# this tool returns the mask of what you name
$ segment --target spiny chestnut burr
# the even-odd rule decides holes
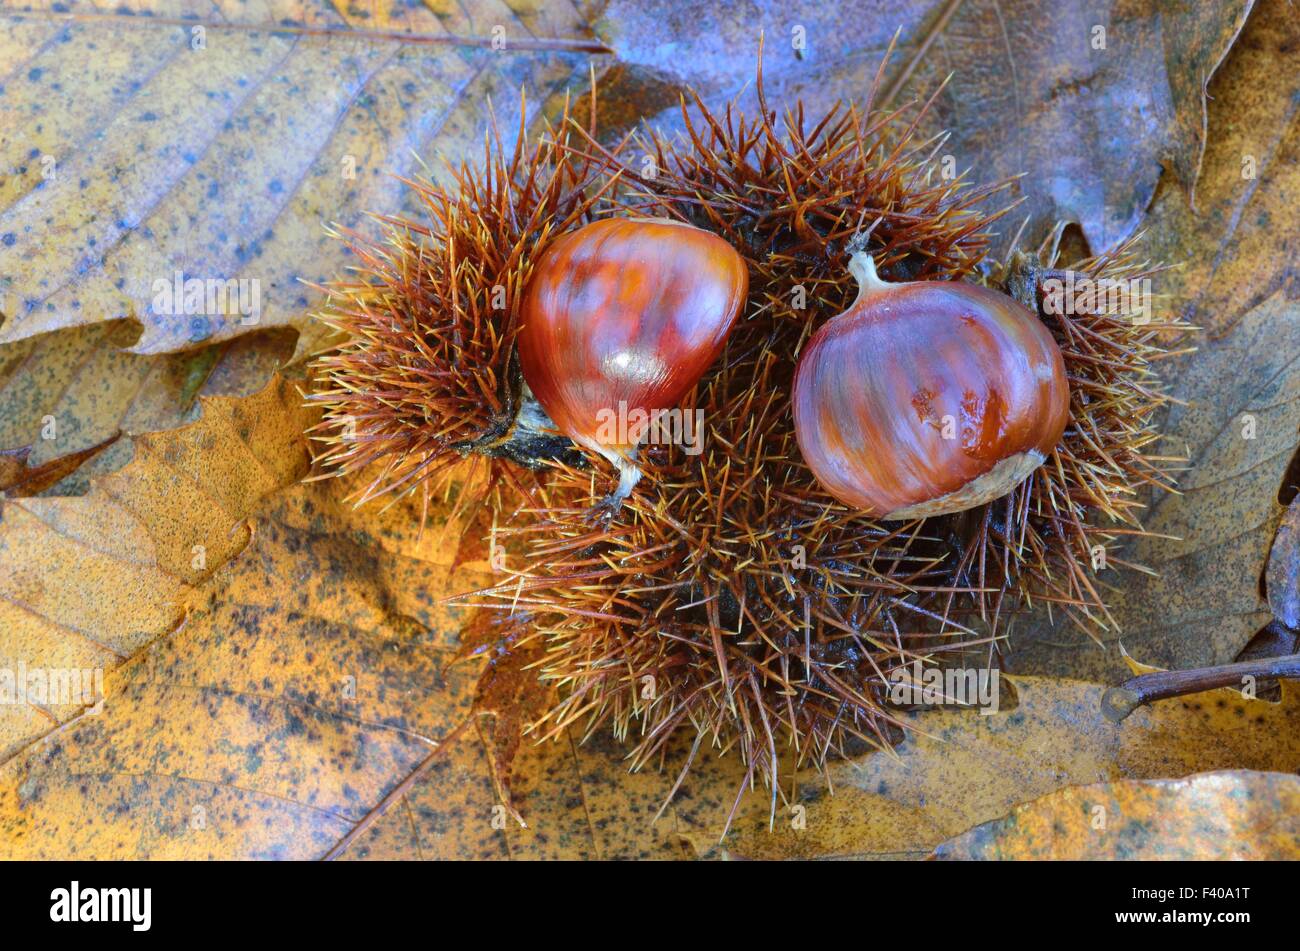
[[[672,410],[719,354],[746,298],[749,277],[743,259],[725,240],[700,228],[666,219],[628,218],[599,220],[558,238],[540,257],[529,280],[522,306],[518,348],[521,370],[530,390],[557,428],[575,442],[608,458],[620,470],[620,483],[610,501],[619,502],[630,493],[641,473],[634,461],[637,447],[660,412]]]
[[[849,265],[859,284],[859,295],[849,309],[816,330],[801,355],[794,380],[793,410],[797,439],[805,461],[824,488],[839,501],[886,521],[926,517],[969,509],[1005,495],[1037,469],[1062,438],[1069,414],[1069,391],[1062,353],[1046,326],[1030,311],[1009,297],[979,285],[943,281],[891,283],[879,279],[871,256],[858,250]]]

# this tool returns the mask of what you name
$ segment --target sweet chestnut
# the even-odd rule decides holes
[[[799,358],[793,389],[793,413],[798,443],[805,461],[822,486],[837,500],[887,521],[938,515],[969,509],[1007,494],[1041,465],[1062,437],[1069,414],[1069,393],[1063,358],[1055,339],[1038,317],[1012,298],[982,286],[946,281],[891,283],[879,279],[870,255],[858,251],[849,265],[860,286],[855,303],[814,332]]]
[[[744,260],[723,238],[693,226],[666,219],[618,218],[598,220],[556,239],[539,258],[530,276],[522,304],[518,351],[524,380],[558,429],[577,443],[602,454],[619,468],[622,477],[614,498],[625,498],[640,475],[633,458],[654,411],[671,410],[718,356],[745,300],[749,279]],[[614,417],[631,422],[626,426],[610,425]]]

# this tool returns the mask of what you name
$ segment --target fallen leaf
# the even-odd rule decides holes
[[[789,9],[765,4],[737,16],[715,7],[532,3],[327,5],[160,2],[130,7],[8,10],[0,18],[0,139],[0,394],[15,441],[0,443],[0,473],[29,488],[86,452],[85,463],[56,487],[85,497],[5,500],[0,523],[0,606],[14,659],[48,668],[107,668],[103,708],[7,706],[0,714],[0,855],[7,857],[582,858],[923,856],[945,840],[1063,787],[1241,768],[1290,772],[1300,767],[1295,690],[1275,704],[1223,692],[1143,708],[1117,728],[1100,717],[1101,684],[1017,677],[1018,707],[987,717],[951,709],[906,715],[917,731],[897,750],[834,763],[831,790],[807,776],[794,789],[744,791],[744,763],[703,744],[671,804],[658,816],[692,750],[676,743],[657,770],[627,773],[624,744],[606,732],[537,745],[500,731],[526,686],[517,667],[481,682],[479,663],[458,663],[461,617],[440,602],[489,578],[476,537],[459,538],[466,513],[436,501],[424,534],[418,500],[352,511],[336,482],[284,488],[306,470],[297,397],[283,381],[247,400],[209,400],[190,428],[101,445],[108,431],[167,428],[225,364],[217,348],[260,327],[300,329],[299,354],[320,339],[305,319],[316,293],[297,279],[326,280],[348,264],[324,223],[358,224],[364,210],[401,211],[409,195],[392,176],[473,154],[490,92],[507,115],[526,84],[531,118],[585,79],[590,64],[613,69],[618,129],[672,105],[683,81],[702,82],[714,102],[751,80],[756,31],[768,26],[769,101],[860,99],[896,23],[905,29],[884,96],[899,102],[958,67],[935,115],[956,130],[945,149],[982,179],[1023,171],[1034,228],[1074,217],[1097,248],[1136,225],[1166,160],[1190,190],[1201,158],[1203,91],[1250,4],[1195,5],[1156,15],[1129,1],[1087,17],[1070,7],[970,3],[800,12],[809,45],[796,52]],[[1295,103],[1285,77],[1289,50],[1273,5],[1247,29],[1249,81],[1269,88],[1255,100],[1227,63],[1196,201],[1214,223],[1181,216],[1168,188],[1156,202],[1155,227],[1204,232],[1191,240],[1156,233],[1157,247],[1213,248],[1214,263],[1174,288],[1203,310],[1229,300],[1231,335],[1177,366],[1179,394],[1194,401],[1170,421],[1197,464],[1181,495],[1157,499],[1151,526],[1182,538],[1138,544],[1163,580],[1122,579],[1125,641],[1158,663],[1231,655],[1266,612],[1256,584],[1279,516],[1276,487],[1295,445],[1291,228],[1268,244],[1269,221],[1287,223]],[[186,277],[258,280],[258,321],[172,313],[153,303],[178,270]],[[1107,680],[1116,661],[1087,644],[1056,648],[1037,632],[1013,660]],[[1231,149],[1257,140],[1224,132],[1238,106],[1264,144],[1265,179],[1236,188]],[[67,445],[38,445],[34,420],[66,417]],[[119,353],[120,317],[142,326],[131,353]],[[596,57],[588,13],[621,55]],[[1257,439],[1233,441],[1242,413],[1255,417]],[[736,830],[720,848],[716,839],[741,792]],[[1095,25],[1108,29],[1104,59],[1088,46]],[[142,370],[169,375],[129,395]],[[1280,247],[1284,253],[1252,271],[1248,262]],[[507,803],[501,756],[514,758]],[[193,349],[169,364],[156,354]],[[508,47],[490,47],[499,25]]]
[[[80,854],[101,857],[672,857],[719,854],[716,841],[745,778],[739,758],[703,746],[674,800],[654,824],[688,754],[679,742],[657,770],[628,774],[624,746],[603,730],[588,742],[522,743],[514,760],[511,798],[528,825],[519,827],[492,780],[491,743],[474,708],[479,666],[452,662],[460,652],[460,617],[440,600],[490,578],[485,562],[456,563],[466,509],[444,526],[446,502],[421,535],[418,499],[407,498],[386,511],[343,505],[346,486],[332,480],[299,486],[266,500],[251,517],[255,530],[246,550],[205,582],[186,623],[168,637],[154,639],[107,678],[104,707],[25,747],[0,769],[0,822],[10,858]],[[877,753],[831,764],[831,792],[805,776],[792,803],[779,799],[775,832],[768,832],[769,796],[746,792],[724,853],[735,856],[921,856],[945,839],[1060,787],[1113,779],[1178,776],[1214,768],[1300,769],[1300,704],[1292,690],[1277,705],[1224,691],[1143,708],[1117,728],[1100,715],[1101,685],[1016,677],[1017,707],[990,716],[950,709],[905,714],[913,732],[893,755]],[[791,806],[803,807],[803,829],[795,829]]]
[[[1103,650],[1089,638],[1064,626],[1019,628],[1012,643],[1017,671],[1064,674],[1103,681],[1124,679],[1126,672],[1114,645],[1120,638],[1132,652],[1163,668],[1182,669],[1230,663],[1271,616],[1258,584],[1283,510],[1276,497],[1284,474],[1300,444],[1296,405],[1300,395],[1300,305],[1279,293],[1244,316],[1231,338],[1205,343],[1200,352],[1179,364],[1171,392],[1187,405],[1173,407],[1167,419],[1162,447],[1170,455],[1189,455],[1188,471],[1180,474],[1177,493],[1155,499],[1142,521],[1153,537],[1137,539],[1124,556],[1159,573],[1154,577],[1129,571],[1109,575],[1116,588],[1109,601],[1122,633]]]
[[[128,322],[119,321],[43,334],[5,347],[0,365],[0,443],[23,462],[0,473],[0,487],[11,496],[43,493],[72,473],[77,475],[52,490],[54,495],[85,492],[92,477],[112,471],[131,461],[133,443],[117,437],[172,429],[198,418],[200,396],[247,396],[263,388],[273,372],[293,354],[292,334],[254,333],[184,354],[149,356],[126,352],[140,332]]]
[[[1126,779],[1175,778],[1215,769],[1248,769],[1283,772],[1300,770],[1300,692],[1288,683],[1280,703],[1246,699],[1231,690],[1220,690],[1139,709],[1119,726],[1111,725],[1100,712],[1101,685],[1065,680],[1014,678],[1017,707],[991,715],[951,709],[907,714],[912,732],[893,755],[875,753],[834,764],[829,773],[833,795],[811,776],[804,781],[792,806],[803,806],[802,829],[794,824],[799,815],[789,807],[779,810],[774,831],[769,833],[766,803],[750,801],[736,834],[723,845],[727,855],[746,858],[923,856],[947,838],[1006,814],[1013,806],[1069,786]],[[702,825],[687,834],[700,854],[716,854],[716,832]],[[724,798],[724,789],[708,789],[705,797]]]
[[[151,636],[106,676],[103,705],[44,737],[27,740],[0,770],[0,823],[5,855],[75,854],[128,857],[320,857],[348,835],[401,779],[429,767],[446,737],[467,726],[479,665],[452,665],[459,629],[457,612],[439,605],[454,584],[465,584],[482,566],[453,568],[458,525],[420,532],[418,499],[380,513],[343,504],[337,482],[303,484],[266,501],[237,539],[244,552],[218,568],[191,601],[187,618],[165,637]],[[153,603],[125,583],[118,571],[125,599],[97,595],[98,607],[122,622],[144,625],[138,609]],[[269,405],[244,407],[269,416]],[[210,400],[203,421],[216,416]]]
[[[1293,629],[1300,628],[1300,506],[1293,500],[1283,516],[1272,545],[1266,571],[1266,588],[1268,603],[1276,619],[1287,628]]]
[[[1130,780],[1069,787],[1017,807],[1007,817],[980,825],[939,846],[934,853],[938,859],[1149,861],[1295,860],[1300,857],[1300,777],[1290,774],[1236,770],[1200,774],[1177,780]]]
[[[1170,296],[1171,311],[1200,326],[1214,339],[1227,335],[1244,316],[1281,290],[1291,299],[1296,299],[1300,228],[1300,91],[1300,25],[1293,5],[1279,0],[1262,0],[1255,7],[1228,61],[1212,80],[1207,145],[1194,211],[1184,191],[1162,186],[1148,215],[1146,248],[1153,258],[1183,265],[1163,278],[1159,289]]]
[[[951,159],[954,174],[970,167],[975,182],[990,182],[1025,173],[1020,183],[1034,244],[1060,220],[1079,223],[1094,250],[1112,247],[1136,230],[1161,178],[1161,162],[1168,162],[1189,192],[1195,183],[1205,145],[1205,85],[1227,53],[1253,5],[1249,2],[1188,4],[1156,11],[1143,0],[1119,0],[1083,10],[1073,4],[1032,2],[879,2],[867,6],[828,5],[802,10],[793,20],[786,5],[768,2],[728,8],[699,0],[687,4],[612,0],[596,24],[623,67],[637,67],[641,76],[702,89],[714,105],[735,95],[751,82],[756,33],[766,32],[764,75],[773,104],[803,97],[812,115],[838,98],[860,101],[895,30],[900,30],[899,49],[882,92],[885,103],[927,98],[948,77],[926,127],[950,135],[938,153]]]
[[[0,499],[0,626],[5,632],[0,665],[12,672],[22,663],[28,671],[78,671],[111,669],[182,622],[196,587],[247,544],[250,532],[244,520],[263,498],[304,475],[308,462],[300,431],[309,417],[293,384],[277,377],[260,393],[246,399],[218,397],[204,399],[200,419],[182,429],[134,438],[135,458],[121,470],[96,480],[85,497]],[[45,703],[38,699],[0,704],[0,761],[81,711],[83,703]]]
[[[306,332],[299,351],[310,350],[321,334],[307,317],[317,293],[300,282],[326,282],[348,265],[343,243],[326,235],[328,224],[361,225],[365,212],[396,213],[411,196],[396,176],[419,174],[418,156],[428,156],[434,173],[480,146],[489,95],[512,110],[522,87],[541,92],[531,110],[580,65],[564,53],[598,49],[570,4],[542,4],[522,16],[494,0],[420,8],[394,4],[378,18],[370,10],[277,1],[255,7],[233,2],[119,5],[111,12],[74,0],[58,9],[7,10],[0,18],[0,57],[8,72],[0,102],[0,168],[11,170],[0,189],[0,344],[46,332],[130,316],[144,326],[133,352],[154,354],[190,348],[263,328],[291,326]],[[180,281],[204,281],[202,305],[171,293]],[[496,29],[506,48],[491,48]]]
[[[0,489],[7,497],[14,498],[41,494],[64,481],[85,473],[84,466],[116,443],[121,433],[116,433],[101,442],[51,460],[42,465],[33,467],[27,464],[33,447],[28,446],[13,450],[0,451]]]

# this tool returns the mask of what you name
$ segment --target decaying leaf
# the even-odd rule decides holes
[[[765,804],[751,805],[748,821],[724,846],[728,854],[743,857],[883,857],[901,854],[923,855],[945,839],[1006,814],[1015,805],[1068,786],[1125,779],[1168,778],[1222,768],[1290,772],[1300,769],[1300,690],[1285,689],[1281,703],[1244,699],[1236,692],[1221,690],[1181,700],[1163,701],[1137,711],[1117,727],[1101,715],[1099,685],[1035,678],[1015,678],[1016,708],[987,716],[971,711],[942,710],[908,715],[913,733],[893,756],[878,754],[839,764],[831,773],[833,796],[810,782],[793,805],[779,814],[774,831],[769,834]],[[717,839],[698,828],[690,837],[700,852],[708,854]]]
[[[1163,305],[1205,328],[1195,355],[1163,367],[1176,397],[1189,403],[1170,414],[1164,451],[1191,456],[1179,484],[1185,495],[1156,498],[1146,526],[1176,539],[1148,539],[1132,556],[1162,574],[1158,579],[1126,579],[1117,596],[1123,643],[1161,667],[1184,669],[1230,662],[1269,619],[1258,582],[1281,511],[1276,499],[1300,429],[1293,400],[1297,344],[1294,282],[1295,254],[1286,250],[1300,231],[1295,222],[1297,105],[1299,85],[1300,28],[1289,5],[1271,1],[1257,4],[1231,56],[1212,82],[1208,141],[1194,212],[1184,191],[1164,183],[1148,217],[1146,247],[1154,257],[1181,265],[1162,276],[1154,289],[1168,296]],[[1016,671],[1118,681],[1128,676],[1114,645],[1104,651],[1078,633],[1037,621],[1018,626],[1012,643]],[[1256,249],[1243,256],[1243,243]]]
[[[124,352],[139,335],[139,329],[124,321],[68,329],[25,339],[3,348],[0,364],[0,444],[18,464],[0,470],[0,486],[9,496],[38,494],[58,484],[55,494],[84,492],[93,476],[120,468],[132,458],[132,442],[119,437],[171,429],[198,418],[203,396],[247,396],[262,389],[271,375],[293,352],[292,334],[254,333],[182,354],[152,356]]]
[[[661,770],[627,774],[623,747],[609,735],[520,747],[512,793],[529,826],[521,829],[494,788],[489,752],[473,725],[476,669],[451,663],[457,639],[455,616],[429,606],[454,583],[451,536],[440,532],[418,537],[406,510],[379,517],[339,506],[329,484],[297,488],[263,509],[251,547],[208,583],[209,601],[172,637],[157,641],[112,676],[104,709],[25,749],[0,770],[0,820],[14,856],[57,855],[71,843],[89,854],[150,856],[547,857],[674,857],[693,852],[717,856],[717,837],[744,771],[737,759],[706,750],[657,824],[652,821],[671,790],[683,750],[674,750]],[[1068,786],[1116,779],[1178,776],[1219,767],[1287,771],[1300,768],[1300,706],[1291,690],[1280,704],[1246,700],[1227,691],[1139,710],[1119,729],[1101,718],[1098,685],[1018,677],[1016,709],[988,716],[953,710],[908,714],[914,733],[894,755],[879,753],[832,767],[833,795],[813,779],[779,810],[775,831],[768,831],[766,795],[749,794],[725,853],[736,856],[921,856],[947,838],[1006,813],[1017,803]],[[130,812],[112,809],[125,796],[134,802]]]
[[[1197,186],[1195,211],[1183,191],[1166,183],[1159,190],[1145,224],[1149,252],[1158,259],[1182,264],[1162,282],[1176,313],[1203,328],[1212,339],[1228,335],[1243,316],[1282,290],[1293,300],[1297,295],[1297,241],[1300,237],[1300,206],[1295,199],[1300,186],[1300,29],[1293,5],[1282,0],[1263,0],[1256,5],[1230,57],[1211,83],[1211,102],[1205,159]]]
[[[1166,860],[1295,860],[1300,857],[1300,777],[1290,774],[1236,770],[1200,774],[1178,780],[1127,780],[1066,788],[1016,808],[1006,817],[977,827],[937,847],[935,857],[943,859]]]
[[[253,331],[304,327],[316,290],[349,263],[324,224],[358,225],[365,211],[400,212],[411,194],[394,176],[429,172],[477,148],[490,94],[502,106],[528,87],[530,116],[585,82],[592,65],[619,89],[617,131],[674,106],[683,83],[703,86],[711,105],[743,91],[764,29],[770,101],[859,99],[896,28],[902,33],[884,98],[899,105],[953,73],[934,114],[953,133],[937,154],[982,182],[1022,172],[1031,234],[1073,219],[1096,250],[1135,230],[1150,202],[1151,256],[1187,264],[1167,286],[1176,311],[1209,329],[1202,352],[1169,367],[1177,397],[1168,450],[1191,455],[1181,494],[1156,497],[1146,526],[1164,535],[1125,554],[1161,572],[1147,581],[1128,573],[1114,597],[1126,644],[1149,661],[1176,668],[1231,660],[1269,615],[1257,583],[1272,543],[1269,600],[1282,624],[1295,615],[1293,541],[1276,492],[1298,445],[1294,361],[1300,350],[1300,312],[1295,303],[1297,42],[1294,10],[1276,0],[1258,3],[1231,61],[1217,69],[1253,6],[1248,0],[1153,10],[1144,0],[1119,0],[1083,14],[1073,4],[893,2],[801,11],[798,36],[785,6],[766,2],[731,15],[713,4],[428,2],[423,5],[156,0],[104,7],[9,5],[0,25],[0,483],[12,496],[86,491],[78,498],[5,498],[0,515],[0,669],[106,670],[103,708],[42,702],[0,705],[0,858],[523,858],[844,857],[1204,857],[1297,855],[1300,692],[1288,683],[1275,704],[1224,690],[1142,708],[1117,727],[1100,715],[1103,686],[1123,674],[1121,654],[1032,621],[1013,631],[1015,668],[1073,678],[1017,677],[1003,713],[948,709],[903,714],[913,731],[897,750],[834,761],[829,776],[744,794],[733,834],[717,842],[745,772],[734,751],[674,747],[644,771],[628,774],[624,739],[602,732],[538,745],[518,734],[532,701],[531,654],[479,657],[444,598],[492,581],[465,509],[444,500],[426,521],[415,500],[353,511],[336,482],[295,485],[307,468],[300,394],[285,380],[237,400],[288,354]],[[185,302],[187,277],[236,295],[221,315],[193,313]],[[1205,134],[1205,84],[1214,73],[1214,100]],[[1098,805],[1110,826],[1099,836],[1089,824]],[[320,342],[310,331],[296,341],[299,355]]]
[[[1282,511],[1277,490],[1300,442],[1300,376],[1295,371],[1300,355],[1300,306],[1279,293],[1244,316],[1232,337],[1208,343],[1174,373],[1173,395],[1186,404],[1173,407],[1165,426],[1167,452],[1189,457],[1188,470],[1180,475],[1177,493],[1157,497],[1142,521],[1157,537],[1140,539],[1125,556],[1159,573],[1153,576],[1126,575],[1111,602],[1127,648],[1154,664],[1174,670],[1230,663],[1271,615],[1258,585]],[[1105,680],[1124,679],[1124,667],[1113,642],[1108,650],[1064,627],[1054,632],[1029,627],[1013,642],[1017,670],[1045,671]]]
[[[1300,628],[1300,506],[1293,499],[1281,520],[1271,548],[1266,571],[1266,592],[1269,605],[1277,621],[1291,629]]]
[[[651,823],[672,791],[684,750],[674,750],[659,769],[627,774],[623,746],[607,734],[537,746],[525,740],[515,758],[509,807],[493,779],[492,751],[473,706],[478,668],[450,662],[458,651],[459,623],[438,600],[486,581],[484,564],[457,558],[460,521],[441,508],[422,537],[417,499],[407,499],[387,511],[341,505],[347,487],[334,480],[299,487],[261,503],[248,548],[193,592],[191,616],[171,637],[155,638],[108,677],[103,712],[85,715],[42,741],[23,734],[21,750],[0,769],[0,818],[12,856],[62,855],[72,842],[82,854],[135,856],[652,857],[711,854],[744,772],[737,758],[706,749],[658,823]],[[1300,709],[1291,690],[1280,704],[1245,700],[1227,691],[1139,710],[1118,729],[1101,718],[1097,685],[1017,678],[1017,707],[988,717],[952,709],[906,715],[915,733],[897,751],[833,765],[833,796],[814,780],[782,795],[775,831],[767,829],[768,797],[749,793],[726,851],[734,855],[922,855],[946,838],[1004,814],[1017,803],[1068,785],[1122,778],[1176,776],[1213,768],[1300,769]],[[7,502],[4,530],[29,526],[9,508],[39,504],[91,520],[105,483],[147,485],[142,469],[151,458],[184,467],[186,448],[148,453],[83,498]],[[199,424],[140,443],[175,441],[216,424],[224,405],[250,426],[286,416],[267,401],[288,398],[284,383],[254,399],[207,401]],[[96,591],[92,602],[123,618],[119,602]],[[111,562],[91,578],[109,576],[122,591],[122,568]],[[174,560],[188,549],[169,537],[161,551]],[[120,516],[105,535],[125,545]],[[509,816],[518,807],[528,828]],[[245,506],[259,493],[244,489]],[[199,438],[210,452],[218,440]]]
[[[407,189],[395,176],[420,173],[417,155],[430,157],[430,172],[442,171],[438,155],[456,157],[477,146],[489,96],[514,102],[522,85],[541,91],[567,81],[574,66],[561,51],[601,48],[583,34],[582,18],[571,4],[542,5],[522,18],[496,2],[436,5],[436,10],[392,3],[381,18],[365,10],[280,0],[266,4],[169,2],[115,5],[112,11],[74,0],[53,11],[40,5],[0,14],[0,60],[8,73],[0,101],[0,169],[12,170],[0,182],[0,344],[48,331],[130,316],[145,328],[133,351],[158,354],[230,338],[260,327],[306,326],[314,293],[301,281],[324,282],[347,265],[342,244],[325,234],[327,224],[360,225],[363,214],[399,211]],[[203,304],[186,304],[189,280],[202,282]],[[507,50],[490,48],[493,28],[501,29]]]
[[[28,463],[34,447],[26,446],[15,449],[0,451],[0,489],[8,497],[14,498],[41,494],[69,478],[85,475],[100,454],[112,449],[121,433],[115,433],[101,442],[59,457],[40,465],[32,466]]]
[[[1171,667],[1193,667],[1230,662],[1268,616],[1259,594],[1259,582],[1282,509],[1277,500],[1278,489],[1300,442],[1300,375],[1294,371],[1300,358],[1300,302],[1287,301],[1280,292],[1244,316],[1232,338],[1207,347],[1177,375],[1173,395],[1188,402],[1173,409],[1166,424],[1166,445],[1190,448],[1190,469],[1179,478],[1179,493],[1155,500],[1146,525],[1155,532],[1174,536],[1178,539],[1143,539],[1134,549],[1135,558],[1160,572],[1160,578],[1126,586],[1119,603],[1127,646],[1151,662]],[[1179,625],[1181,648],[1147,651],[1143,636],[1148,626]]]
[[[184,624],[167,637],[153,640],[106,677],[103,711],[86,714],[56,734],[30,743],[0,769],[0,851],[9,857],[69,854],[128,857],[320,857],[348,836],[395,785],[429,767],[447,737],[468,720],[476,673],[474,666],[451,666],[458,627],[453,613],[437,606],[451,582],[457,526],[422,534],[410,505],[380,515],[340,505],[331,483],[301,486],[281,495],[257,513],[247,550],[215,573]],[[462,581],[474,569],[460,568],[455,576]],[[485,823],[493,804],[482,802]]]
[[[773,1],[722,9],[714,3],[647,3],[636,0],[612,0],[596,26],[623,64],[634,66],[653,81],[700,87],[719,101],[739,93],[751,75],[755,33],[766,30],[764,76],[783,99],[800,96],[820,109],[839,97],[860,96],[896,29],[901,43],[886,97],[897,102],[928,96],[947,78],[931,119],[933,131],[950,133],[939,154],[950,158],[953,175],[970,167],[974,180],[986,183],[1021,174],[1032,242],[1061,220],[1079,223],[1095,251],[1111,247],[1138,228],[1166,161],[1189,192],[1196,180],[1205,144],[1206,86],[1251,11],[1252,2],[1184,4],[1172,9],[1141,0],[1118,0],[1086,8],[1067,3],[1011,2],[881,2],[868,5],[829,4],[802,11],[793,26],[787,6]]]
[[[175,629],[184,619],[196,587],[246,546],[251,533],[244,520],[264,498],[304,475],[309,461],[300,432],[309,417],[293,384],[277,376],[262,392],[246,399],[218,397],[204,399],[199,419],[185,428],[133,438],[135,458],[121,470],[95,480],[86,496],[71,498],[13,498],[0,501],[0,627],[0,666],[9,671],[80,671],[115,668],[153,640]],[[0,761],[82,710],[82,703],[51,702],[40,693],[24,702],[0,703]]]

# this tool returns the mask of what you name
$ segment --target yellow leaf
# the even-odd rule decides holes
[[[1015,805],[1067,786],[1114,780],[1177,777],[1214,769],[1246,769],[1289,772],[1300,769],[1300,691],[1286,683],[1281,703],[1247,699],[1227,689],[1183,699],[1162,701],[1138,710],[1116,727],[1101,714],[1099,685],[1039,678],[1014,678],[1018,706],[990,716],[950,708],[908,715],[913,732],[893,755],[877,754],[834,764],[830,772],[834,795],[827,795],[813,777],[806,778],[796,803],[806,808],[806,828],[793,828],[791,810],[779,811],[775,834],[768,834],[766,803],[750,803],[748,820],[724,846],[729,854],[747,857],[924,855],[942,840],[1005,814]],[[702,829],[690,836],[700,853],[709,853],[717,839]],[[720,799],[725,791],[709,789],[706,794]]]
[[[307,316],[318,295],[301,281],[319,284],[341,274],[349,262],[342,243],[325,234],[330,223],[360,227],[366,213],[398,213],[411,196],[396,176],[419,175],[422,155],[434,175],[480,146],[488,96],[512,107],[522,86],[545,91],[569,79],[572,65],[557,51],[598,51],[571,3],[515,13],[489,2],[451,5],[443,19],[425,7],[389,3],[322,7],[296,2],[203,5],[201,10],[166,1],[114,7],[75,2],[57,12],[38,9],[0,14],[0,56],[7,74],[0,108],[0,268],[0,344],[58,329],[130,316],[144,326],[135,353],[163,353],[227,339],[260,328],[291,326],[305,332],[300,353],[320,339]],[[497,28],[510,53],[490,47]],[[546,93],[529,102],[535,114]],[[202,296],[190,303],[191,281]]]
[[[66,495],[84,493],[92,476],[115,470],[131,460],[133,443],[118,437],[171,429],[198,418],[200,396],[245,396],[262,389],[271,375],[293,352],[292,335],[255,333],[184,354],[149,356],[124,352],[139,335],[139,328],[124,320],[52,332],[20,341],[0,350],[0,444],[8,457],[21,463],[0,472],[0,487],[11,496],[37,494],[58,483],[52,494]],[[76,476],[63,480],[73,470]]]
[[[936,857],[944,859],[1148,860],[1294,860],[1300,857],[1300,777],[1290,774],[1238,770],[1199,774],[1180,780],[1127,780],[1066,788],[1016,808],[1008,817],[978,826],[936,848]]]
[[[4,630],[2,665],[13,671],[21,661],[28,671],[74,671],[111,669],[182,622],[196,586],[246,546],[250,532],[243,521],[262,498],[305,475],[309,461],[300,430],[309,417],[293,384],[277,377],[260,393],[247,399],[205,398],[199,420],[179,430],[134,439],[135,457],[125,468],[96,480],[84,497],[7,499],[0,503],[0,629]],[[0,760],[78,712],[84,704],[36,695],[25,702],[0,704]]]

